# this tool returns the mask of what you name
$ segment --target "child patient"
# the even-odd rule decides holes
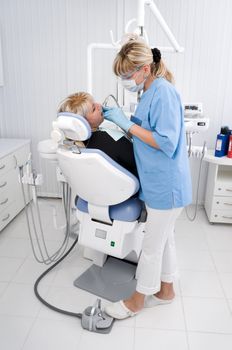
[[[89,93],[83,92],[78,92],[68,96],[64,101],[62,101],[59,107],[58,112],[69,112],[84,116],[90,125],[92,132],[91,138],[83,142],[86,148],[94,148],[98,149],[102,151],[123,167],[129,171],[133,174],[138,177],[137,172],[133,150],[133,146],[131,142],[124,136],[120,135],[120,139],[114,137],[110,135],[110,129],[108,133],[106,128],[101,130],[99,126],[104,120],[101,104],[95,102],[93,98]]]

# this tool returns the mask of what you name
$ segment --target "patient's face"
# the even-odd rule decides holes
[[[86,114],[86,118],[89,123],[92,129],[93,128],[97,128],[103,121],[104,120],[102,112],[102,108],[101,104],[97,103],[93,101],[91,101],[90,104],[90,108],[88,113]]]

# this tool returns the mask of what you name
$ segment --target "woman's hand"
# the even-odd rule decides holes
[[[113,122],[117,125],[122,129],[128,132],[130,128],[135,124],[127,118],[123,112],[121,108],[115,108],[103,107],[103,115],[106,120]]]

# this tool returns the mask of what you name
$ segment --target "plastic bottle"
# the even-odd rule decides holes
[[[231,133],[229,137],[229,143],[227,156],[228,158],[232,158],[232,130]]]
[[[215,156],[217,157],[221,157],[227,155],[229,142],[230,132],[230,130],[228,126],[223,126],[225,127],[221,127],[221,132],[217,136],[215,151]]]

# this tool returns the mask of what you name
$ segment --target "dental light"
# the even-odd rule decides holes
[[[119,50],[122,45],[127,41],[127,33],[132,32],[130,29],[132,24],[135,24],[135,28],[133,32],[143,37],[146,42],[149,42],[148,36],[144,28],[145,24],[145,7],[147,6],[150,10],[156,19],[166,35],[171,45],[172,46],[159,46],[158,48],[163,52],[178,53],[182,53],[184,50],[184,48],[180,46],[172,32],[155,3],[151,0],[137,0],[137,18],[132,18],[126,23],[124,32],[123,36],[119,40],[115,40],[113,34],[112,30],[110,31],[111,43],[89,43],[87,50],[87,90],[91,95],[93,92],[93,86],[92,82],[93,74],[93,53],[96,49],[111,50]],[[121,96],[116,96],[120,104],[124,104],[121,100]],[[151,47],[156,47],[156,45],[150,44]],[[117,93],[121,93],[121,91],[117,91]]]

